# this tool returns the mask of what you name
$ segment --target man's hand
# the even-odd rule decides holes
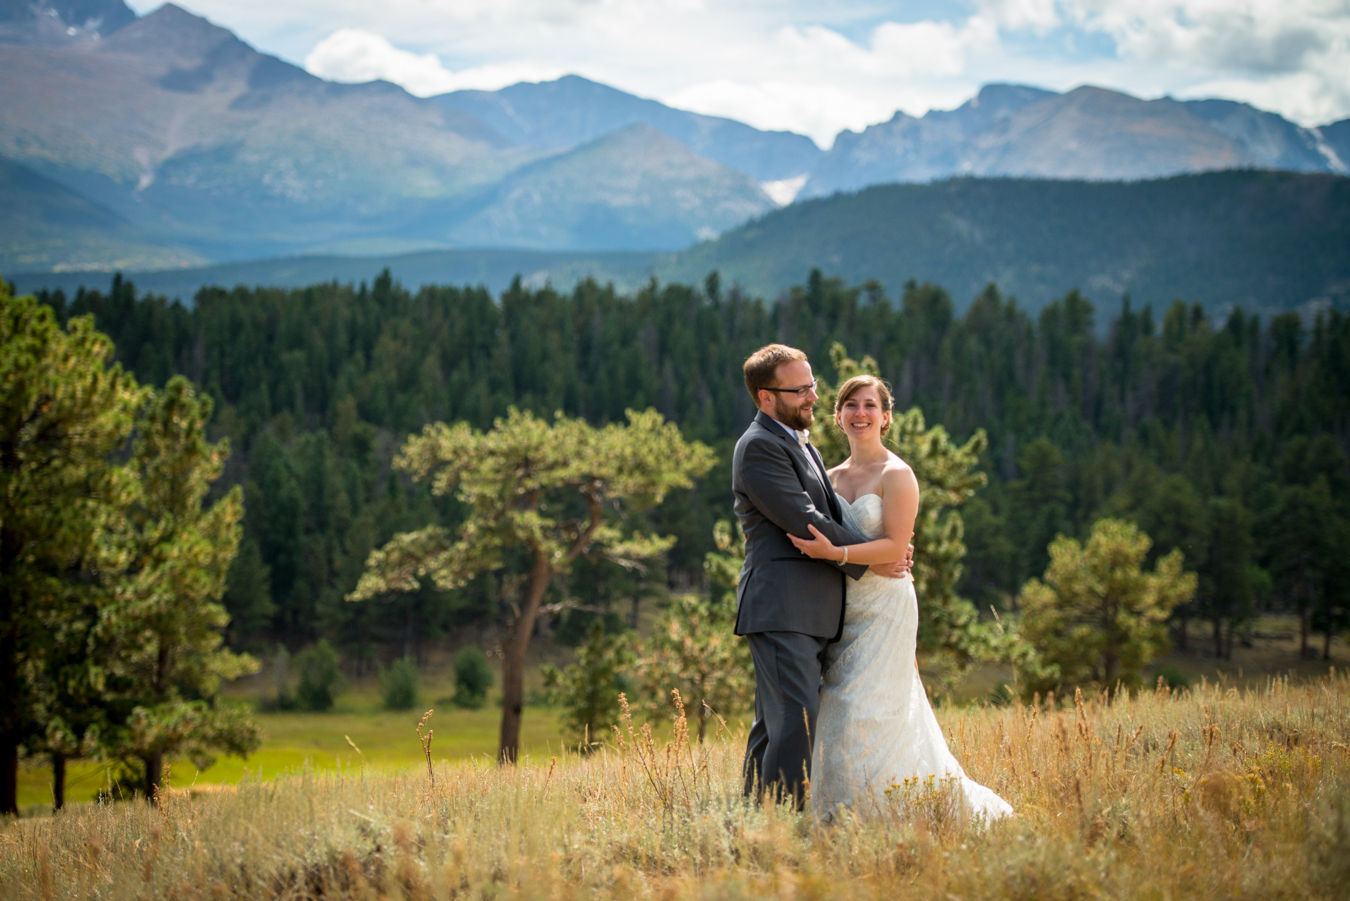
[[[892,578],[903,578],[910,573],[913,561],[914,547],[911,543],[907,548],[906,558],[901,562],[878,564],[874,564],[869,567],[871,571],[883,577]]]

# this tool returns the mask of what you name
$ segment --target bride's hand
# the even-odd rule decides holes
[[[788,536],[795,546],[805,554],[815,559],[822,559],[837,561],[842,555],[841,550],[836,546],[813,525],[808,525],[809,530],[815,537],[811,539],[802,539],[789,533]]]

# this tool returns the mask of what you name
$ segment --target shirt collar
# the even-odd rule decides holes
[[[793,441],[799,443],[799,432],[796,430],[777,420],[772,417],[768,417],[781,428],[791,437]]]

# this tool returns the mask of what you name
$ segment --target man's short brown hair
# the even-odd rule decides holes
[[[753,353],[744,363],[744,376],[746,386],[756,407],[760,406],[758,393],[761,389],[776,387],[777,369],[784,364],[808,360],[807,355],[801,350],[781,344],[771,344],[763,347]]]

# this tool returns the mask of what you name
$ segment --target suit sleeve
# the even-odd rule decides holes
[[[742,488],[756,509],[769,520],[789,534],[808,539],[812,537],[807,525],[813,525],[837,547],[862,543],[866,541],[817,508],[803,487],[786,451],[776,443],[767,441],[751,441],[743,450]],[[863,564],[842,565],[833,561],[822,561],[838,567],[854,579],[860,579],[869,567]]]

